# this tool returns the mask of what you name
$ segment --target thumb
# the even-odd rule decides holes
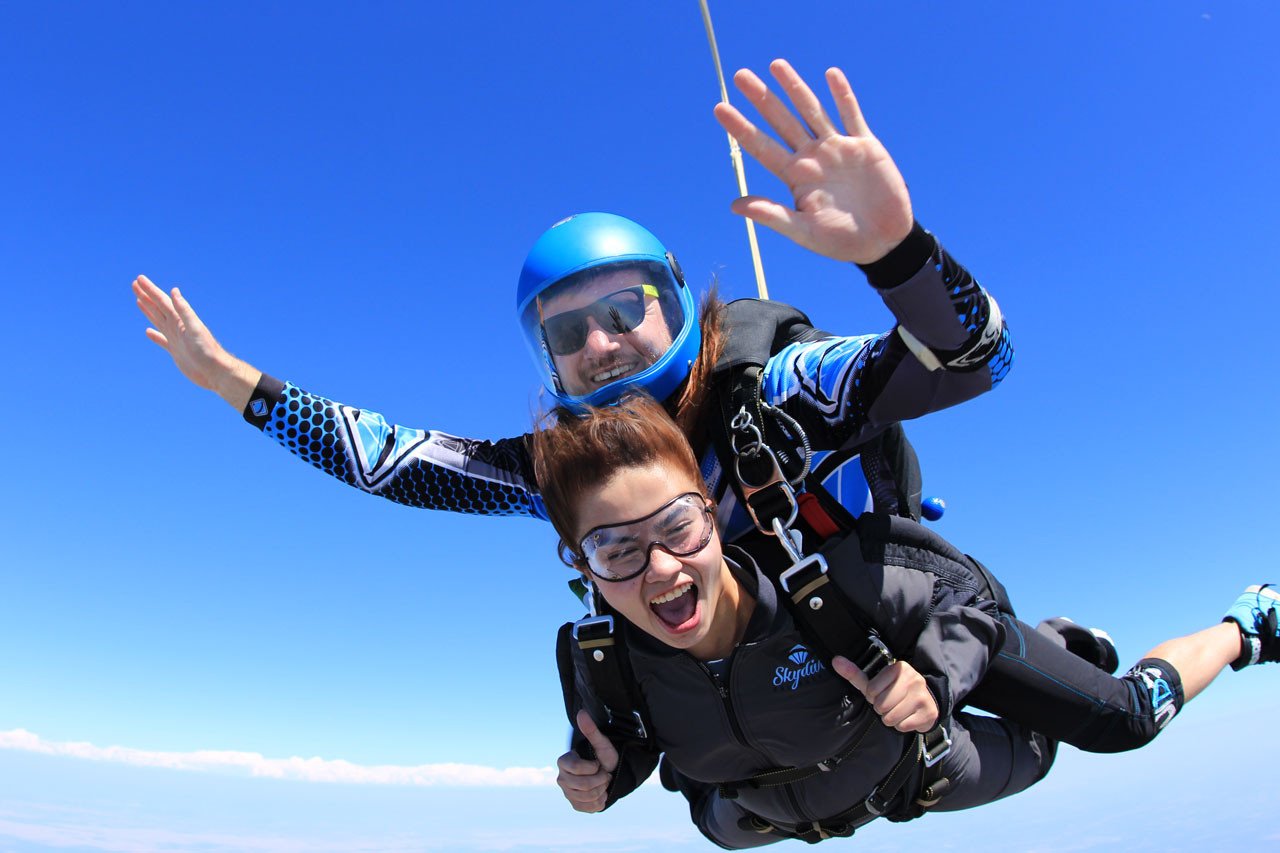
[[[584,710],[580,710],[576,716],[576,720],[579,730],[595,750],[597,759],[605,772],[612,773],[616,770],[619,762],[618,752],[610,740],[601,731],[589,714]]]
[[[850,683],[864,698],[868,698],[868,687],[869,681],[861,670],[850,660],[842,656],[833,656],[832,665],[837,674]]]
[[[730,207],[732,212],[750,219],[775,231],[797,242],[797,228],[795,224],[795,211],[762,196],[749,195],[732,200]]]

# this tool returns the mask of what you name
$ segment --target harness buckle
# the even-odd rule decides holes
[[[888,807],[888,802],[880,795],[880,786],[876,786],[865,800],[864,805],[868,812],[875,817],[881,816]]]
[[[801,595],[807,592],[809,587],[815,583],[824,580],[828,572],[828,565],[824,557],[820,554],[815,554],[799,559],[793,566],[779,575],[779,583],[784,591],[794,596]]]
[[[623,716],[618,716],[610,709],[606,708],[608,715],[606,726],[613,733],[621,734],[626,737],[641,741],[648,741],[647,729],[639,712],[634,710]]]
[[[771,467],[763,482],[754,486],[744,475],[741,455],[735,461],[735,473],[740,484],[746,509],[757,529],[767,534],[773,533],[773,521],[785,519],[781,524],[788,529],[798,516],[799,507],[794,489],[785,479],[773,451],[765,447],[762,452]]]
[[[584,618],[573,623],[572,636],[582,649],[605,645],[612,645],[615,632],[615,623],[612,615],[604,615]]]
[[[868,647],[865,653],[854,663],[868,679],[874,678],[877,674],[896,661],[895,657],[876,632],[872,631],[867,637]],[[947,744],[948,750],[950,745],[949,738]]]
[[[949,754],[952,746],[952,740],[945,725],[940,724],[933,729],[921,735],[921,754],[925,768],[931,768]]]
[[[782,527],[789,528],[797,516],[799,509],[794,489],[783,474],[775,452],[765,442],[759,429],[744,406],[734,417],[730,427],[733,432],[729,441],[734,454],[734,470],[747,511],[756,527],[766,534],[772,534],[775,520],[784,519]]]

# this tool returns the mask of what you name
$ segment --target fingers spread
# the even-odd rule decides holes
[[[715,116],[724,129],[739,142],[742,148],[768,170],[779,177],[788,164],[791,155],[779,143],[748,120],[741,112],[731,105],[718,102],[713,111]]]
[[[820,138],[829,137],[837,133],[816,95],[789,63],[782,59],[775,59],[770,66],[771,72],[787,95],[794,107],[806,124],[813,137]]]
[[[860,109],[858,102],[846,77],[841,69],[833,67],[826,72],[826,78],[835,103],[846,131],[850,136],[872,136],[871,132]]]
[[[734,79],[736,86],[764,118],[769,125],[782,139],[793,150],[811,141],[812,136],[809,130],[797,120],[784,103],[773,94],[759,77],[747,69],[742,69],[735,74]]]

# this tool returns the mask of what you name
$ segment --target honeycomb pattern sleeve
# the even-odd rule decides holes
[[[414,429],[388,423],[380,414],[334,402],[263,374],[244,411],[244,418],[295,455],[328,475],[358,489],[407,506],[483,515],[513,515],[547,519],[546,509],[535,484],[526,436],[489,441],[464,438],[433,430]]]
[[[802,424],[817,449],[830,450],[864,441],[892,423],[915,418],[977,397],[999,384],[1012,365],[1013,351],[1006,324],[994,299],[929,234],[917,225],[910,238],[874,268],[864,269],[898,322],[895,330],[882,334],[798,342],[781,349],[766,365],[762,390],[766,400],[781,406]]]

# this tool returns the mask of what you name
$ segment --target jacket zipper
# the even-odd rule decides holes
[[[731,702],[728,685],[721,679],[702,661],[694,659],[698,665],[711,681],[720,696],[734,736],[740,745],[757,752],[761,751],[750,744],[741,728]],[[800,825],[811,823],[813,819],[807,816],[800,806],[794,792],[793,782],[782,786],[794,816],[795,822]],[[732,672],[732,654],[727,671]]]
[[[728,687],[704,662],[694,659],[699,667],[708,677],[720,696],[734,736],[739,744],[750,749],[756,749],[747,740],[741,728],[731,703]],[[732,669],[732,656],[731,654],[729,668]]]

